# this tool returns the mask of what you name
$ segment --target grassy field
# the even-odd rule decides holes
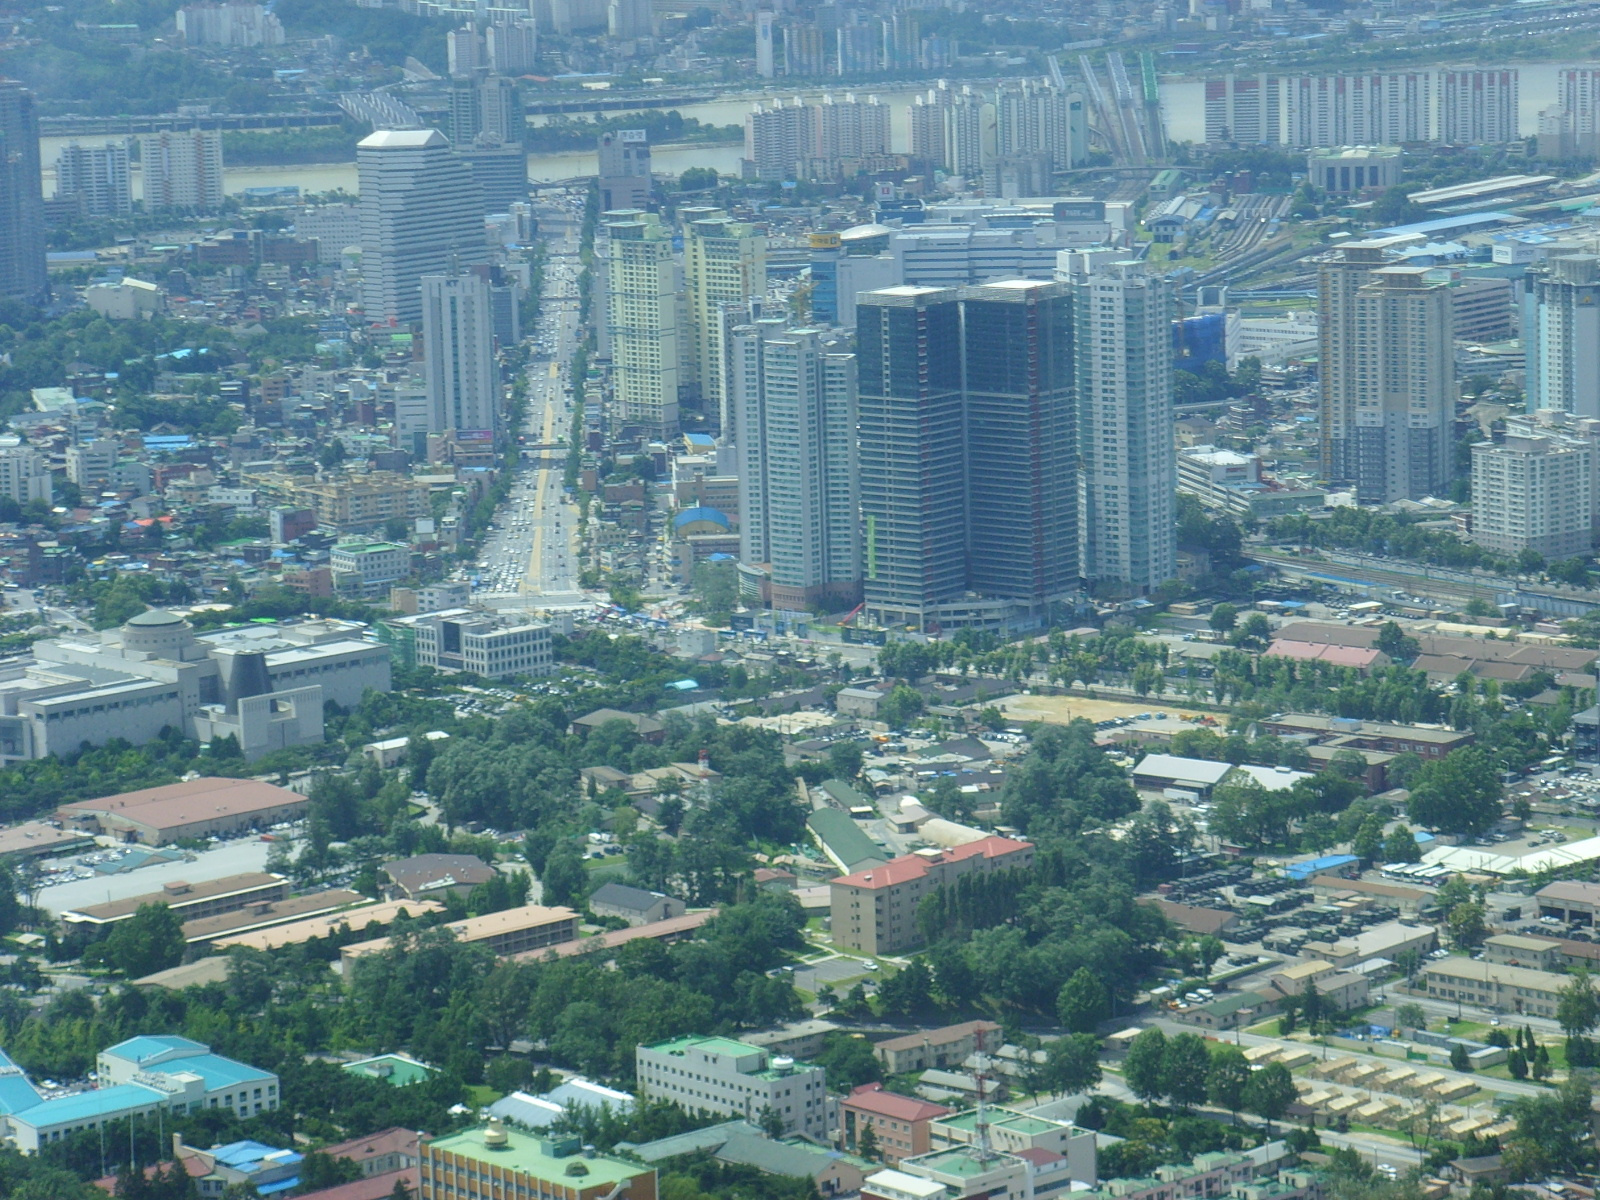
[[[1013,695],[1002,701],[1003,712],[1011,719],[1062,724],[1081,718],[1096,722],[1117,717],[1131,718],[1146,713],[1164,713],[1172,720],[1200,715],[1200,710],[1180,708],[1158,702],[1154,703],[1093,699],[1077,696]]]

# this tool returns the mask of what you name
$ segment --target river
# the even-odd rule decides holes
[[[341,189],[353,194],[359,190],[354,162],[224,167],[224,191],[232,195],[251,187],[298,185],[303,194]],[[738,175],[743,143],[661,145],[652,148],[652,167],[659,173],[676,175],[694,166],[710,166],[725,174]],[[528,162],[529,179],[541,183],[597,173],[596,151],[574,151],[530,154]],[[684,116],[707,124],[741,126],[753,102],[751,97],[684,105],[677,110]],[[856,88],[860,95],[875,94],[891,107],[891,138],[898,152],[909,149],[909,104],[922,89],[902,89],[871,92]],[[62,147],[75,140],[86,147],[117,139],[41,137],[45,194],[55,194],[54,164]],[[773,93],[787,99],[797,94],[811,99],[825,94],[823,90],[808,89]],[[142,181],[135,164],[132,185],[134,199],[142,199]],[[609,112],[601,115],[611,117],[623,114]],[[845,89],[834,89],[834,94],[842,95]]]
[[[224,167],[224,190],[232,195],[251,187],[294,185],[306,194],[340,189],[353,194],[359,190],[354,162]],[[1198,142],[1204,139],[1203,78],[1167,76],[1160,83],[1166,133],[1172,140]],[[725,174],[737,175],[743,150],[740,143],[662,145],[652,148],[652,165],[658,173],[676,175],[693,166],[710,166]],[[1556,102],[1559,71],[1570,63],[1519,64],[1519,122],[1524,135],[1535,131],[1538,111]],[[529,155],[528,176],[537,183],[596,174],[597,156],[593,150]],[[895,88],[875,91],[869,88],[852,89],[859,95],[875,95],[891,106],[891,142],[896,153],[909,151],[909,106],[922,89]],[[713,125],[741,125],[753,102],[752,96],[679,106],[682,116]],[[41,137],[46,195],[55,194],[54,163],[62,146],[74,139],[87,146],[112,139]],[[795,95],[814,100],[828,89],[807,88],[794,90],[779,89],[772,93],[788,99]],[[136,165],[133,176],[133,197],[142,199],[142,182]],[[610,112],[596,115],[611,117],[623,114]],[[847,89],[832,89],[839,96]]]

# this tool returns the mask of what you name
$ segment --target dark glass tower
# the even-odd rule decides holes
[[[900,286],[862,294],[857,307],[860,493],[864,527],[864,595],[869,617],[882,624],[927,627],[937,603],[960,595],[966,588],[966,474],[961,363],[959,295],[952,289]]]
[[[1039,603],[1075,590],[1078,584],[1077,455],[1073,375],[1071,300],[1066,285],[1032,280],[1011,280],[965,289],[962,300],[967,470],[968,587],[980,594]]]
[[[0,79],[0,296],[32,302],[42,301],[48,294],[38,121],[34,95],[15,80]]]

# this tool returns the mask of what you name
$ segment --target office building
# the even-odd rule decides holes
[[[279,1108],[279,1083],[277,1075],[210,1052],[209,1046],[182,1037],[141,1035],[101,1051],[96,1062],[98,1087],[46,1101],[20,1068],[0,1053],[0,1072],[9,1078],[5,1102],[0,1108],[0,1129],[20,1153],[31,1155],[77,1131],[103,1129],[115,1123],[158,1112],[188,1115],[219,1108],[235,1118],[248,1118]]]
[[[685,334],[686,389],[700,398],[707,412],[717,412],[724,436],[736,441],[736,416],[730,408],[727,379],[729,359],[728,335],[733,323],[743,323],[734,315],[748,311],[751,301],[766,295],[766,235],[760,226],[734,220],[714,208],[681,208],[684,233],[684,281],[688,322]]]
[[[1440,71],[1438,140],[1447,144],[1464,145],[1500,145],[1516,140],[1518,136],[1518,73],[1516,69],[1461,69]]]
[[[34,663],[17,678],[0,682],[0,761],[40,758],[120,738],[139,746],[170,727],[203,741],[228,732],[236,735],[251,758],[279,745],[321,741],[323,704],[330,701],[352,708],[368,687],[384,692],[390,685],[389,657],[384,647],[363,640],[364,626],[332,620],[272,623],[197,635],[183,617],[153,608],[118,627],[94,634],[66,635],[32,644]]]
[[[1071,297],[1065,285],[1046,281],[1010,280],[967,289],[962,296],[962,353],[967,448],[968,588],[983,594],[1038,604],[1075,590],[1078,582],[1077,445],[1074,394]]]
[[[217,130],[192,129],[187,131],[166,131],[140,135],[143,201],[146,212],[165,209],[210,211],[220,207],[223,197],[223,158],[221,133]]]
[[[289,897],[290,885],[285,876],[254,872],[191,884],[184,881],[174,881],[155,892],[63,911],[58,915],[67,924],[103,928],[134,917],[141,906],[163,903],[185,922],[237,913],[243,910],[270,906]]]
[[[345,249],[351,246],[360,247],[362,238],[361,209],[358,204],[346,203],[329,204],[303,207],[295,214],[294,233],[297,239],[318,242],[318,263],[336,263],[341,261]]]
[[[61,150],[56,163],[56,194],[58,198],[76,196],[83,216],[94,218],[124,216],[132,212],[129,154],[127,143],[123,141],[97,146],[83,147],[74,142]]]
[[[1331,195],[1345,195],[1384,190],[1397,185],[1401,179],[1403,164],[1403,150],[1397,146],[1343,146],[1334,148],[1310,150],[1307,157],[1307,175],[1313,184]]]
[[[1173,299],[1170,285],[1137,263],[1119,262],[1074,278],[1074,340],[1082,488],[1080,510],[1080,571],[1085,580],[1121,591],[1145,594],[1177,576],[1173,499],[1177,485],[1171,383],[1171,323]]]
[[[651,201],[652,181],[650,149],[645,129],[611,131],[600,135],[598,142],[598,182],[601,212],[646,209]]]
[[[470,672],[492,679],[550,674],[555,668],[550,625],[523,621],[515,617],[471,610],[456,609],[390,620],[388,625],[409,626],[415,633],[415,665],[441,671]]]
[[[68,482],[86,490],[96,490],[109,484],[114,477],[121,446],[114,438],[97,438],[90,441],[70,446],[65,453],[65,471]]]
[[[959,298],[954,290],[899,285],[858,297],[856,311],[858,342],[859,454],[864,542],[864,597],[869,619],[883,625],[912,625],[921,630],[937,622],[938,606],[966,591],[966,434],[962,390]]]
[[[0,78],[0,297],[33,302],[43,301],[48,292],[45,255],[46,245],[42,191],[38,116],[34,94],[15,81]]]
[[[774,44],[775,14],[770,10],[762,9],[755,14],[755,72],[758,77],[770,79],[775,76],[775,48]]]
[[[732,407],[738,422],[741,560],[770,568],[772,608],[805,612],[820,605],[839,612],[858,604],[861,581],[858,473],[855,442],[857,415],[855,358],[814,329],[789,329],[782,320],[768,319],[732,331]]]
[[[459,943],[483,946],[495,955],[504,957],[542,950],[576,940],[578,927],[578,915],[569,908],[527,905],[447,923],[443,928],[449,929]],[[388,950],[393,944],[393,938],[385,937],[343,946],[339,957],[347,972],[363,958]]]
[[[52,477],[43,456],[28,445],[0,443],[0,494],[22,505],[37,501],[49,503],[52,495]]]
[[[830,1136],[825,1069],[727,1038],[689,1036],[649,1045],[639,1045],[636,1050],[636,1072],[641,1096],[675,1102],[686,1110],[722,1114],[758,1123],[769,1109],[783,1120],[783,1133],[825,1140]]]
[[[657,1200],[657,1169],[593,1152],[575,1135],[527,1132],[502,1126],[496,1119],[486,1125],[421,1143],[419,1200],[506,1200],[511,1197],[550,1200]]]
[[[1378,504],[1439,494],[1450,478],[1450,425],[1454,411],[1454,368],[1451,288],[1444,282],[1429,282],[1426,268],[1387,265],[1388,240],[1349,242],[1320,263],[1319,298],[1324,477],[1355,484],[1359,501]]]
[[[682,273],[674,258],[670,233],[653,213],[618,214],[628,219],[608,221],[606,270],[605,317],[613,365],[614,395],[617,411],[623,423],[645,427],[660,436],[669,436],[677,430],[683,331],[680,325]]]
[[[512,205],[527,200],[529,193],[527,173],[527,155],[520,142],[501,141],[482,133],[478,138],[455,149],[456,157],[470,169],[473,182],[480,196],[479,209],[485,215],[507,213]]]
[[[930,1148],[930,1127],[933,1120],[950,1115],[954,1110],[938,1104],[886,1090],[881,1083],[868,1083],[856,1087],[841,1102],[841,1140],[847,1149],[857,1149],[869,1127],[883,1161],[892,1167],[903,1158],[927,1152]]]
[[[1284,79],[1266,74],[1248,76],[1230,74],[1222,78],[1207,79],[1204,84],[1205,139],[1208,144],[1277,145],[1282,143],[1282,111]]]
[[[1473,509],[1472,541],[1509,557],[1529,549],[1551,561],[1590,554],[1594,530],[1595,447],[1586,440],[1564,438],[1553,431],[1542,435],[1507,432],[1502,441],[1473,445],[1471,475]]]
[[[1555,256],[1528,269],[1523,331],[1529,406],[1534,409],[1562,410],[1577,417],[1600,418],[1600,257],[1588,253]]]
[[[795,98],[789,104],[778,98],[768,103],[758,103],[745,118],[745,161],[748,169],[758,180],[788,180],[797,178],[799,163],[811,157],[816,141],[816,109]]]
[[[341,541],[331,548],[329,564],[334,576],[336,588],[343,594],[369,600],[388,596],[389,588],[412,575],[410,552],[407,546],[390,542],[357,538]]]
[[[535,20],[508,17],[491,22],[485,30],[485,56],[488,68],[499,75],[516,76],[533,71],[536,65],[538,50],[537,25]]]
[[[475,272],[455,275],[424,275],[421,280],[424,371],[430,414],[430,431],[483,432],[492,439],[502,426],[501,384],[496,360],[490,283]]]
[[[967,875],[1026,869],[1032,865],[1034,848],[1031,843],[993,836],[950,849],[917,851],[830,881],[831,930],[837,945],[871,955],[895,954],[917,948],[923,941],[915,915],[921,899]]]
[[[422,318],[422,276],[454,274],[460,268],[487,261],[488,252],[482,219],[482,192],[469,166],[453,154],[450,143],[438,130],[378,130],[361,141],[357,147],[362,213],[362,264],[364,308],[368,322],[416,322]]]

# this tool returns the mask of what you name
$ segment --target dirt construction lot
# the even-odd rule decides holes
[[[1158,704],[1092,699],[1076,696],[1014,695],[1003,700],[1003,710],[1008,717],[1020,721],[1037,721],[1064,724],[1079,718],[1095,722],[1118,717],[1133,718],[1143,714],[1166,713],[1169,720],[1201,715],[1199,710],[1191,710]]]

